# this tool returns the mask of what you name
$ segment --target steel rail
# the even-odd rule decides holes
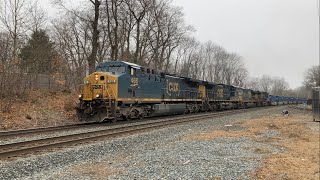
[[[72,130],[96,126],[101,126],[101,124],[91,123],[85,123],[83,124],[75,124],[63,126],[59,126],[49,127],[40,128],[28,129],[20,130],[6,131],[0,132],[0,139],[11,138],[24,135],[32,135],[39,134],[44,132],[47,133],[61,131],[70,130],[68,129]]]
[[[55,133],[63,131],[71,130],[73,131],[86,128],[87,129],[104,126],[105,125],[109,127],[120,125],[143,122],[143,120],[136,120],[132,121],[128,121],[113,123],[112,124],[107,122],[101,123],[86,123],[76,124],[61,126],[48,127],[29,129],[20,130],[6,131],[0,132],[0,140],[2,140],[10,138],[10,139],[15,138],[21,136],[30,136],[37,135],[45,133],[46,134]],[[159,120],[164,118],[162,117],[148,117],[144,119],[153,120]],[[173,117],[176,117],[183,116],[185,115],[173,115]],[[192,114],[192,116],[198,116],[198,114]],[[230,110],[223,110],[226,111],[232,111]],[[166,118],[169,116],[163,116]],[[260,107],[256,107],[254,108],[258,108]],[[221,112],[223,111],[218,111]]]
[[[41,139],[16,143],[0,145],[0,159],[5,160],[12,158],[21,156],[33,153],[41,152],[45,150],[47,151],[53,148],[63,148],[76,145],[90,142],[95,141],[132,134],[149,130],[157,129],[174,125],[179,124],[190,122],[194,122],[208,118],[218,117],[226,115],[230,115],[252,111],[252,109],[240,109],[242,110],[225,111],[207,114],[189,117],[181,117],[170,119],[164,121],[150,122],[142,124],[131,125],[124,127],[119,127],[111,129],[101,130],[82,133],[68,135]]]

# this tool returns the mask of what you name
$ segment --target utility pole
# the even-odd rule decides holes
[[[318,49],[319,53],[318,51],[319,67],[318,65],[319,70],[318,70],[320,74],[320,4],[319,0],[317,0],[318,16],[318,31],[319,33],[318,36],[319,34],[318,41],[319,44],[318,45]],[[316,87],[320,87],[320,78],[318,78],[318,83],[317,81]]]

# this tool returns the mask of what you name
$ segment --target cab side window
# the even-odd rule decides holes
[[[150,81],[150,69],[147,69],[148,78]]]
[[[152,69],[151,73],[154,76],[152,79],[152,80],[155,80],[156,81],[156,73],[154,69]],[[151,78],[150,79],[151,79]]]

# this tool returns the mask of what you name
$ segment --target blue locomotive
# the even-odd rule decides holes
[[[120,119],[133,119],[154,116],[174,114],[191,113],[224,109],[241,108],[271,105],[274,99],[266,92],[255,91],[229,85],[220,84],[167,74],[150,68],[139,66],[139,65],[123,61],[112,61],[108,62],[103,62],[98,65],[95,72],[83,79],[84,83],[81,87],[81,93],[79,96],[80,103],[77,107],[77,113],[80,120],[93,122],[109,120],[116,121]]]

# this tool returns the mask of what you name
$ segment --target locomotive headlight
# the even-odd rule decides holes
[[[79,98],[82,98],[83,95],[81,94],[80,93]]]
[[[98,94],[97,93],[96,98],[99,98],[100,96],[100,94]]]
[[[95,80],[98,80],[99,79],[99,75],[95,75]]]

